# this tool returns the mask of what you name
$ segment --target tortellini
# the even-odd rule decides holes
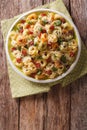
[[[30,56],[36,56],[38,53],[38,51],[36,47],[34,46],[30,46],[28,51]]]
[[[18,50],[14,50],[12,53],[12,55],[16,58],[21,58],[22,56],[21,52]]]
[[[23,59],[23,63],[24,65],[28,65],[29,63],[30,61],[31,63],[31,57],[29,56],[25,56]]]
[[[29,62],[28,66],[23,66],[23,71],[26,75],[30,75],[31,73],[35,73],[36,71],[36,66],[31,62]]]
[[[52,12],[46,11],[48,12],[42,11],[44,12],[40,12],[32,13],[26,16],[19,20],[17,24],[15,25],[10,33],[9,40],[9,53],[14,65],[25,75],[38,80],[42,80],[53,79],[61,75],[67,71],[70,67],[74,61],[76,57],[78,49],[78,43],[75,32],[73,28],[67,20],[58,14]]]
[[[42,58],[46,60],[47,59],[50,57],[50,53],[46,51],[44,51],[42,55]]]
[[[53,31],[53,34],[57,36],[58,38],[62,36],[62,29],[60,27],[56,27],[56,30]]]
[[[59,51],[53,51],[55,52],[50,52],[52,53],[51,57],[54,62],[57,60],[61,60],[60,59],[62,55],[63,54]]]
[[[58,38],[57,40],[57,35],[53,34],[49,34],[48,37],[48,41],[53,43],[57,42]]]

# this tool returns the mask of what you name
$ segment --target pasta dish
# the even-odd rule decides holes
[[[38,80],[42,80],[53,79],[61,75],[67,71],[73,63],[75,60],[77,55],[78,49],[78,43],[74,29],[68,21],[63,17],[56,13],[47,11],[42,11],[44,12],[38,12],[32,13],[26,16],[19,20],[13,28],[10,33],[8,46],[10,57],[14,65],[24,74],[28,76]]]

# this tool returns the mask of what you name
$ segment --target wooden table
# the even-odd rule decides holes
[[[18,99],[12,99],[9,84],[6,61],[5,51],[4,51],[2,35],[0,35],[0,71],[5,73],[3,77],[1,77],[0,82],[0,130],[87,130],[87,77],[85,76],[77,81],[76,81],[67,87],[65,88],[58,87],[57,85],[47,94],[40,94],[36,96],[30,96]],[[51,0],[0,0],[0,6],[1,11],[0,18],[3,19],[10,18],[16,15],[29,10],[40,5],[51,2],[49,1]],[[87,46],[87,0],[64,0],[64,2],[68,9],[74,21],[78,28],[83,41]]]

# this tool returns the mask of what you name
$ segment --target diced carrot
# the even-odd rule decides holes
[[[73,57],[74,55],[74,53],[72,52],[70,52],[70,57]]]
[[[50,28],[52,30],[54,30],[54,25],[51,25]]]
[[[23,48],[22,53],[25,57],[27,55],[27,51],[24,49]]]
[[[19,63],[21,63],[22,59],[21,58],[17,58],[16,61]]]
[[[29,23],[27,26],[26,24],[26,29],[29,29],[30,27]]]
[[[31,31],[29,31],[28,34],[33,34],[33,32]]]
[[[39,33],[38,35],[39,39],[41,37],[41,33]]]
[[[42,33],[46,33],[46,30],[44,29],[43,28]]]
[[[19,33],[23,33],[23,27],[20,27],[19,29]]]
[[[53,43],[51,44],[52,46],[53,51],[54,50],[58,48],[58,44],[57,43]]]
[[[46,16],[46,14],[44,13],[42,13],[41,16]]]
[[[30,76],[33,78],[35,78],[36,73],[32,73]]]
[[[51,58],[50,56],[47,60],[47,63],[51,62]]]
[[[41,63],[35,63],[37,69],[38,68],[39,69],[41,67],[40,64]]]
[[[23,19],[19,22],[24,23],[25,23],[25,19],[24,21]]]
[[[52,72],[51,70],[48,70],[44,72],[49,75],[53,73]]]
[[[16,50],[16,47],[12,47],[11,50],[12,51]]]

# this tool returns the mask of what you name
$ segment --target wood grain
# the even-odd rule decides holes
[[[80,79],[73,84],[72,83],[71,94],[71,130],[87,130],[87,76],[84,76],[84,77]],[[85,0],[80,0],[74,1],[76,0],[70,0],[71,8],[71,14],[75,23],[76,24],[78,28],[83,41],[87,46],[87,1]]]
[[[74,0],[70,0],[71,10],[71,14],[74,21],[79,30],[81,36],[83,41],[87,44],[87,0],[76,0],[76,1]]]
[[[18,115],[19,101],[17,100],[12,99],[9,84],[9,80],[7,72],[7,68],[6,61],[5,53],[3,43],[3,41],[2,36],[0,31],[0,75],[2,75],[1,79],[0,80],[0,130],[18,130]],[[7,0],[3,1],[5,0],[1,0],[0,3],[1,8],[0,9],[0,19],[10,18],[11,17],[17,14],[18,12],[17,7],[16,9],[17,3],[16,1],[15,8],[14,7],[14,2],[15,4],[14,0],[13,1],[9,0],[9,1]]]
[[[65,88],[61,88],[60,86],[55,86],[47,95],[43,95],[45,96],[44,98],[45,102],[44,107],[45,114],[44,121],[44,130],[69,130],[69,122],[70,116],[69,118],[70,110],[70,89],[69,87]]]
[[[29,130],[27,129],[32,130],[43,130],[43,115],[44,117],[43,113],[44,115],[43,110],[44,112],[43,106],[44,102],[43,101],[43,94],[39,94],[41,95],[34,96],[23,98],[21,99],[20,104],[20,129],[23,130]]]
[[[73,84],[71,90],[71,123],[70,127],[71,125],[71,130],[87,130],[87,77],[85,76],[84,78],[80,79]]]

